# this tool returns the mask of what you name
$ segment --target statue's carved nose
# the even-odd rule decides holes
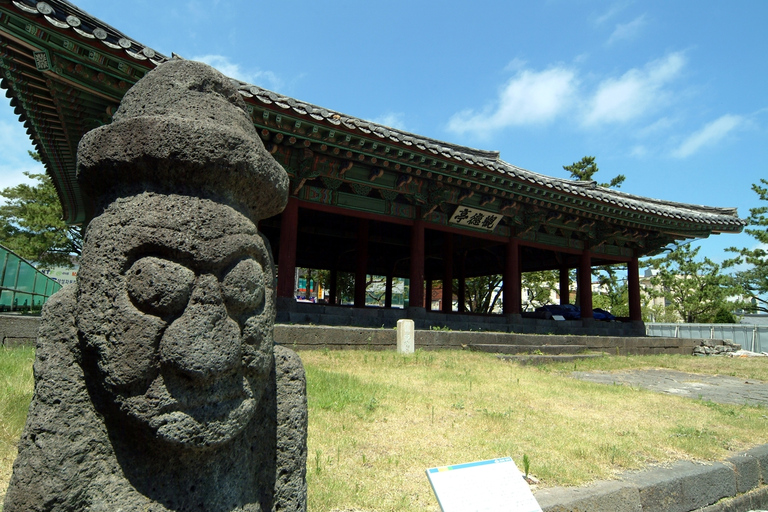
[[[160,342],[160,355],[162,363],[195,380],[209,380],[228,373],[235,369],[241,360],[241,333],[238,323],[228,316],[218,279],[214,275],[205,274],[198,277],[185,310],[166,330]]]

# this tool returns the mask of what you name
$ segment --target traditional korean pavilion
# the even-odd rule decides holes
[[[497,152],[471,149],[390,128],[307,103],[250,84],[234,81],[267,148],[289,173],[292,185],[288,206],[282,214],[259,223],[271,243],[278,265],[278,292],[282,318],[297,321],[304,318],[322,322],[322,315],[301,311],[294,301],[295,269],[301,267],[355,273],[355,283],[364,283],[366,275],[386,276],[389,284],[386,305],[391,307],[391,282],[394,277],[410,279],[409,307],[392,317],[428,318],[424,296],[431,296],[429,282],[443,281],[443,323],[450,313],[454,296],[462,304],[465,278],[501,273],[504,279],[503,321],[511,331],[521,320],[521,273],[542,270],[560,270],[560,297],[569,298],[569,269],[577,269],[582,320],[586,325],[592,318],[591,268],[596,265],[627,264],[631,324],[642,326],[638,258],[657,253],[672,243],[716,234],[741,232],[744,224],[734,209],[690,205],[636,196],[584,182],[547,177],[504,162]],[[39,152],[58,191],[67,223],[88,223],[93,207],[75,180],[77,143],[86,131],[109,122],[125,92],[149,70],[169,59],[65,1],[0,0],[0,85]],[[366,317],[364,286],[357,285],[349,324]]]

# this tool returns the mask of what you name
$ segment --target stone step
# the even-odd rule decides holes
[[[565,354],[577,354],[589,350],[585,345],[577,345],[573,344],[567,345],[529,345],[507,344],[470,344],[469,347],[472,350],[491,353],[508,354],[554,355]]]
[[[590,353],[588,354],[577,354],[555,355],[498,355],[497,357],[502,360],[516,362],[525,365],[540,365],[558,362],[576,362],[574,361],[596,358],[605,357],[606,353]]]
[[[588,345],[583,336],[565,335],[560,336],[556,335],[549,336],[545,335],[530,335],[516,333],[512,334],[504,333],[484,333],[480,332],[475,334],[477,337],[472,344],[502,345],[524,345],[528,346],[555,345],[576,345],[581,346]]]

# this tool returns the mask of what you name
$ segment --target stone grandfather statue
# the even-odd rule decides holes
[[[204,64],[175,59],[150,72],[127,93],[112,123],[87,133],[78,149],[78,181],[94,201],[94,215],[87,229],[77,283],[54,295],[45,307],[34,361],[35,391],[5,502],[5,512],[56,511],[293,511],[306,509],[306,400],[303,368],[295,352],[272,344],[275,311],[274,270],[270,249],[254,222],[282,211],[287,198],[288,175],[263,148],[237,91],[227,78]]]

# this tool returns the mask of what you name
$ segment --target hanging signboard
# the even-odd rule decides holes
[[[490,231],[494,230],[503,216],[502,214],[483,211],[463,206],[459,206],[451,217],[449,221],[452,224],[467,226]]]

